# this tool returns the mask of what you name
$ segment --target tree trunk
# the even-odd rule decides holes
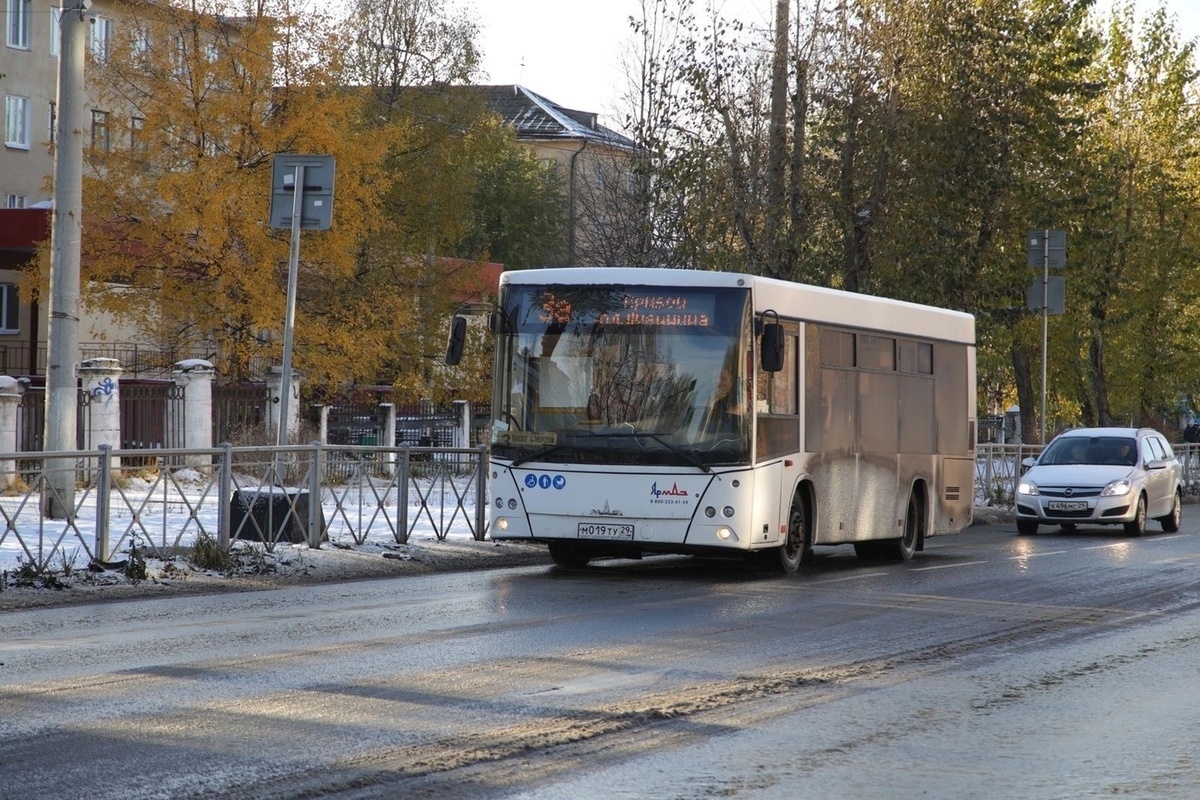
[[[774,278],[791,278],[785,266],[783,224],[786,212],[785,189],[785,154],[787,150],[787,122],[788,105],[787,88],[789,0],[776,0],[776,8],[771,86],[770,126],[769,131],[764,239],[763,248],[767,256],[766,274]]]
[[[1011,352],[1014,378],[1017,391],[1018,404],[1021,416],[1021,443],[1035,443],[1038,439],[1037,408],[1038,404],[1035,396],[1031,368],[1031,359],[1028,347],[1014,340]]]

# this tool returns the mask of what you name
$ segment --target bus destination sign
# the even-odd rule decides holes
[[[713,319],[714,301],[712,294],[615,291],[591,293],[583,297],[570,293],[562,294],[549,289],[537,294],[536,321],[545,325],[555,324],[562,325],[577,323],[610,326],[684,327],[697,328],[709,327]]]

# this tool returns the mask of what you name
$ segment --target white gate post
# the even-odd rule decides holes
[[[469,400],[455,400],[453,404],[455,415],[455,424],[453,430],[453,447],[465,449],[470,447],[471,413]],[[470,456],[460,455],[456,457],[459,469],[464,469],[470,461]]]
[[[379,444],[389,449],[381,451],[381,464],[385,475],[391,476],[395,474],[396,453],[394,449],[396,445],[396,439],[397,417],[395,403],[383,403],[379,406],[382,417],[382,435]]]
[[[82,387],[89,397],[89,412],[84,416],[88,423],[84,432],[87,449],[97,449],[102,445],[107,445],[116,451],[121,448],[119,377],[123,371],[118,360],[111,358],[93,358],[83,362],[79,370]],[[112,459],[112,469],[120,469],[119,459]]]
[[[23,387],[17,379],[7,376],[0,376],[0,454],[16,454],[18,446],[18,410],[23,392]],[[16,458],[2,458],[0,462],[0,490],[8,490],[17,484],[19,476],[16,471]]]
[[[282,367],[272,366],[266,378],[271,403],[269,409],[269,431],[278,439],[283,392],[283,372]],[[291,375],[291,382],[288,406],[288,419],[282,423],[286,426],[287,435],[286,440],[289,444],[295,444],[299,428],[299,395],[301,375],[293,371]]]
[[[216,370],[211,363],[202,359],[190,359],[175,363],[172,375],[173,381],[183,390],[183,448],[191,450],[202,450],[211,449],[213,445],[213,411],[212,388]],[[211,471],[212,459],[210,455],[191,453],[185,455],[184,463],[207,474]]]

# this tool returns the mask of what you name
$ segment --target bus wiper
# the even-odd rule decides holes
[[[590,433],[591,436],[615,438],[634,438],[645,437],[651,439],[705,472],[710,474],[713,470],[709,465],[698,458],[691,453],[665,440],[662,433],[632,430],[630,431]]]
[[[570,446],[559,444],[554,445],[518,458],[511,462],[510,467],[516,467],[527,462],[540,459],[546,456],[561,450],[570,449],[576,449]]]
[[[696,466],[706,473],[711,473],[713,470],[709,465],[698,458],[691,453],[667,441],[659,433],[643,432],[633,434],[636,436],[645,436],[652,439]]]

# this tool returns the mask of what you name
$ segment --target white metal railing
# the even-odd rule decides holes
[[[198,536],[210,536],[226,551],[234,539],[248,539],[271,549],[279,542],[351,541],[360,545],[372,538],[404,544],[415,531],[428,532],[443,540],[453,533],[481,540],[486,537],[486,450],[482,448],[352,447],[315,444],[283,447],[223,447],[201,450],[168,449],[119,451],[103,447],[94,451],[0,455],[0,568],[9,569],[19,561],[41,570],[63,563],[111,562],[135,546],[147,555],[169,555],[193,544]],[[49,479],[51,470],[74,470],[76,490],[72,498],[58,497],[55,506],[72,510],[53,518],[41,513],[58,482]]]
[[[112,562],[135,546],[150,555],[169,555],[192,545],[199,535],[210,536],[226,551],[233,540],[246,539],[270,549],[282,541],[318,544],[325,539],[363,544],[370,540],[405,543],[416,531],[444,539],[453,534],[483,541],[487,532],[487,448],[379,447],[312,444],[286,447],[221,447],[204,450],[167,449],[118,451],[104,447],[94,451],[0,454],[0,570],[13,568],[19,561],[43,570],[67,563]],[[1023,459],[1039,454],[1041,446],[980,444],[976,456],[975,501],[977,506],[1011,507]],[[58,508],[72,508],[65,519],[42,515],[45,494],[55,491],[47,472],[64,466],[77,474],[74,498],[59,498]],[[1185,494],[1200,494],[1200,444],[1180,444],[1175,449],[1183,467]]]

